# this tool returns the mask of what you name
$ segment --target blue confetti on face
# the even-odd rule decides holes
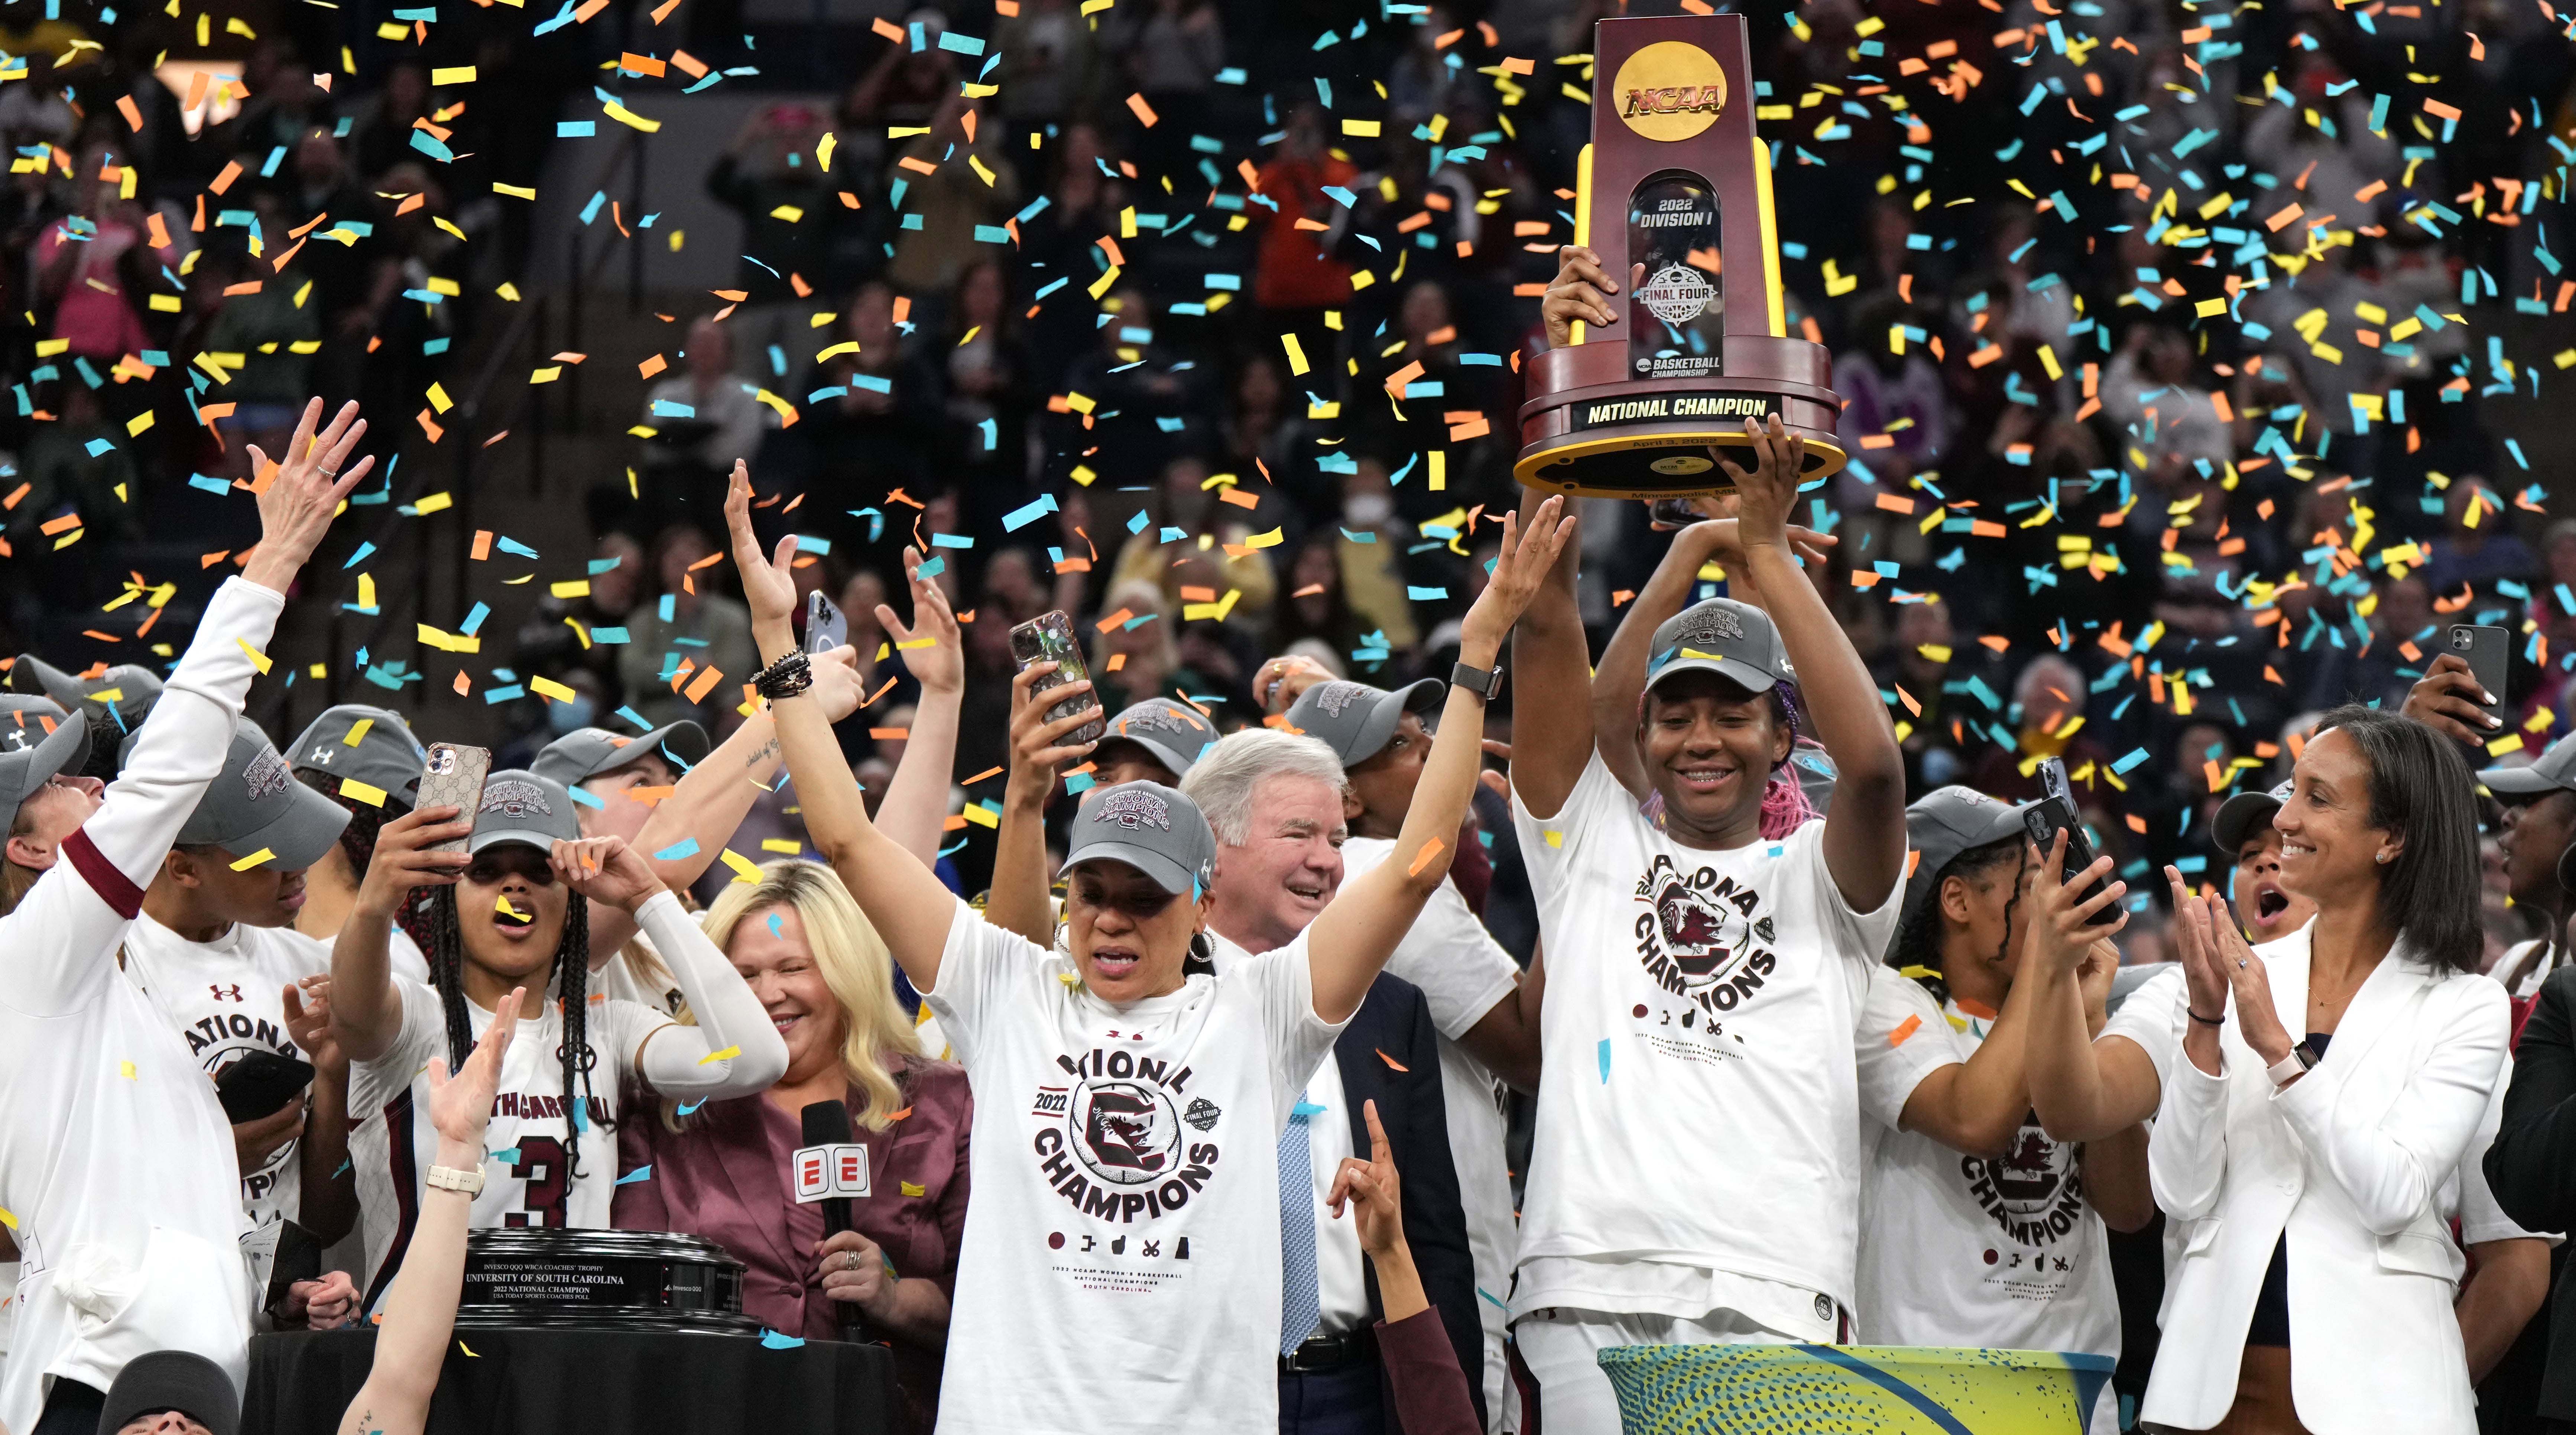
[[[767,915],[767,928],[774,939],[783,940],[783,931],[781,919],[778,913],[774,911]]]

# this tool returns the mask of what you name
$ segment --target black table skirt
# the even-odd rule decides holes
[[[892,1354],[882,1347],[819,1341],[788,1349],[768,1349],[757,1336],[600,1330],[557,1330],[461,1329],[451,1341],[428,1423],[428,1435],[559,1435],[581,1431],[689,1435],[883,1435],[893,1429]],[[331,1435],[370,1372],[375,1342],[373,1330],[266,1335],[253,1339],[242,1429],[260,1435]]]

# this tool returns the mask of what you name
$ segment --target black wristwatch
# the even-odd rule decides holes
[[[1489,702],[1499,694],[1503,678],[1503,669],[1498,665],[1490,669],[1478,668],[1461,662],[1454,665],[1449,681],[1452,685],[1465,688]]]

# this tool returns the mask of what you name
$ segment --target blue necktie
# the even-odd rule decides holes
[[[1283,1282],[1279,1350],[1282,1356],[1293,1352],[1320,1323],[1320,1285],[1316,1248],[1313,1180],[1308,1122],[1310,1113],[1320,1108],[1310,1107],[1301,1091],[1299,1102],[1277,1144]]]

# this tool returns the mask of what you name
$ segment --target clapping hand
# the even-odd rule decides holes
[[[433,1057],[427,1069],[430,1092],[430,1116],[434,1128],[443,1140],[480,1150],[497,1087],[501,1062],[515,1034],[527,989],[515,988],[496,1006],[493,1017],[460,1071],[451,1078],[444,1055]]]
[[[2267,1067],[2289,1056],[2296,1042],[2280,1020],[2273,1002],[2267,963],[2255,959],[2224,897],[2214,890],[2197,897],[2188,894],[2177,870],[2170,866],[2166,869],[2174,890],[2176,916],[2173,925],[2191,989],[2194,1012],[2200,1010],[2204,992],[2215,984],[2223,995],[2233,997],[2240,1036]]]

